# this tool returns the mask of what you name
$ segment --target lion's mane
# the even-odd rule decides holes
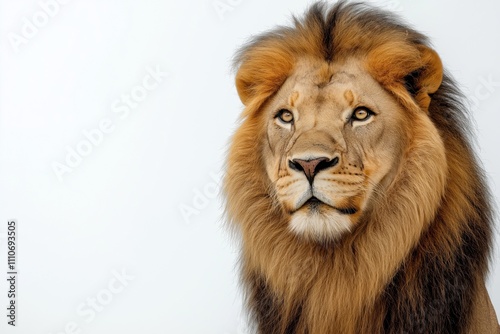
[[[224,188],[227,214],[230,224],[239,235],[242,243],[241,270],[249,309],[260,333],[304,333],[315,334],[348,333],[464,333],[469,329],[477,291],[485,279],[492,236],[492,216],[483,175],[472,148],[470,122],[460,94],[451,78],[445,73],[442,83],[426,102],[427,95],[418,95],[423,83],[416,84],[415,77],[427,69],[416,51],[421,46],[429,46],[426,37],[407,26],[391,15],[361,4],[341,2],[333,6],[318,3],[313,5],[302,20],[294,19],[293,27],[282,27],[256,37],[241,49],[236,59],[238,93],[245,106],[240,126],[233,137],[228,156]],[[380,208],[353,232],[337,241],[321,243],[301,239],[288,231],[286,219],[273,197],[261,152],[266,125],[259,111],[292,71],[297,58],[305,55],[329,62],[350,57],[359,57],[378,52],[385,53],[378,67],[379,82],[398,99],[402,106],[407,106],[409,97],[428,105],[428,114],[444,143],[446,160],[443,196],[419,197],[420,188],[434,186],[426,183],[426,160],[416,167],[412,165],[415,161],[405,161],[393,185],[380,203]],[[392,90],[390,82],[393,68],[412,71],[405,78],[406,95]],[[427,214],[424,201],[438,201],[438,210],[431,215]],[[418,159],[420,141],[416,139],[407,148],[416,152],[407,159]],[[431,220],[424,228],[420,219]]]

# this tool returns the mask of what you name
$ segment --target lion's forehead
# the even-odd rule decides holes
[[[336,65],[301,63],[297,68],[293,76],[293,83],[287,91],[287,102],[291,107],[295,107],[300,110],[301,107],[316,110],[324,108],[332,109],[343,109],[354,106],[364,100],[369,99],[369,91],[373,82],[369,81],[368,74],[361,70],[357,63],[352,62],[348,64]]]
[[[289,92],[287,98],[287,104],[302,114],[317,115],[324,111],[336,112],[340,113],[345,110],[353,108],[363,100],[363,92],[352,82],[344,82],[332,81],[325,85],[319,85],[309,82],[297,82]]]

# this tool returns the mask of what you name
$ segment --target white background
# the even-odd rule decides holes
[[[235,51],[252,35],[281,24],[289,24],[291,13],[302,14],[310,1],[214,0],[192,1],[70,0],[44,23],[39,0],[1,0],[0,9],[0,232],[5,233],[7,219],[16,219],[19,226],[18,325],[14,330],[6,325],[6,281],[0,273],[0,333],[121,333],[230,334],[243,333],[237,271],[237,248],[222,225],[221,201],[215,194],[228,141],[242,109],[234,87],[231,59]],[[496,204],[500,196],[499,113],[500,97],[500,5],[493,1],[435,1],[383,0],[379,5],[397,12],[416,28],[430,36],[446,67],[458,81],[466,95],[472,98],[479,154],[484,164]],[[136,91],[148,74],[148,68],[170,73],[126,117],[113,111],[113,104],[124,107],[120,96]],[[60,181],[53,169],[54,162],[64,163],[69,151],[80,146],[90,151]],[[488,285],[496,309],[500,310],[500,275],[498,242]],[[83,131],[96,130],[103,119],[108,119],[113,130],[89,148],[80,145],[86,140]],[[34,17],[43,25],[16,49],[11,41],[15,33],[21,37],[25,19],[33,23]],[[93,297],[105,303],[93,317],[76,309],[90,310],[89,302]],[[124,270],[131,278],[124,287],[115,282],[114,275]],[[0,233],[0,268],[5,273],[5,241]],[[214,5],[225,5],[227,10],[219,13]],[[486,87],[484,81],[493,81],[496,85]]]

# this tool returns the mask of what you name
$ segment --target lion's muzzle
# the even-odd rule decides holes
[[[306,160],[301,159],[297,159],[289,160],[289,167],[294,170],[303,172],[311,185],[312,185],[314,177],[319,171],[332,167],[338,164],[339,158],[337,157],[330,159],[326,157],[320,157],[318,158],[313,158]]]

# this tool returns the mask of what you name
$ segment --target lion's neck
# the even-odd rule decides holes
[[[253,271],[258,270],[262,276],[263,284],[267,285],[268,293],[276,308],[275,312],[280,314],[281,331],[285,333],[285,329],[300,314],[300,320],[295,325],[298,333],[306,332],[299,329],[307,329],[309,333],[356,333],[361,319],[372,327],[376,322],[371,313],[377,299],[411,249],[411,244],[403,250],[395,251],[390,244],[411,241],[398,238],[389,241],[382,228],[373,228],[369,239],[364,234],[338,244],[329,250],[310,243],[297,241],[297,237],[290,235],[284,226],[280,229],[268,226],[267,237],[258,247],[252,246],[252,250],[247,252],[246,267]],[[372,225],[378,225],[377,221],[372,221]]]

